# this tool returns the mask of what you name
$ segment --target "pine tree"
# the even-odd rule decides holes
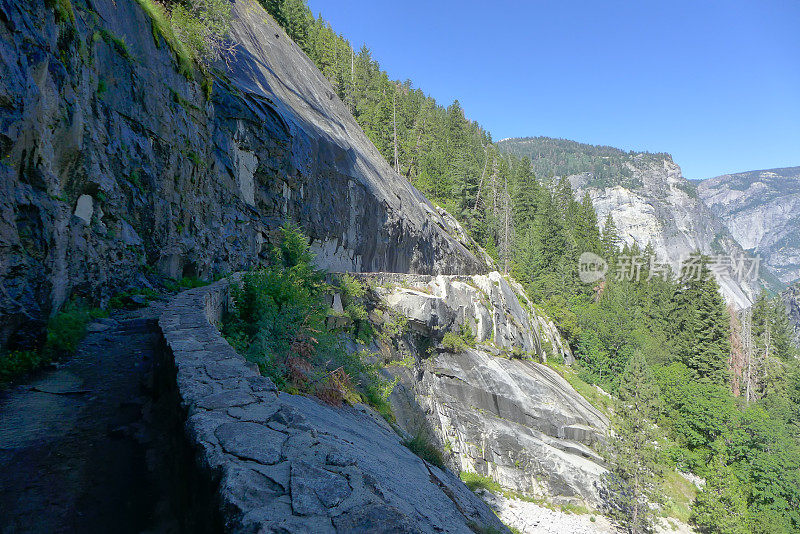
[[[714,443],[715,455],[706,477],[706,484],[698,494],[692,508],[692,520],[703,532],[717,534],[748,534],[747,521],[748,513],[746,499],[742,491],[741,486],[733,471],[727,462],[727,455],[724,442],[718,440]]]
[[[514,217],[514,226],[519,229],[525,229],[533,223],[536,215],[537,207],[541,202],[541,187],[535,177],[531,170],[530,161],[526,158],[517,162],[512,168],[512,193]]]
[[[686,366],[695,371],[698,378],[722,385],[728,385],[728,363],[730,352],[730,319],[718,285],[707,265],[707,258],[699,257],[699,270],[684,271],[683,287],[678,296],[681,317],[678,318],[676,335],[684,338],[680,350],[681,359]]]
[[[661,408],[660,394],[642,352],[636,350],[627,365],[621,379],[615,411],[605,453],[610,472],[605,476],[602,494],[609,515],[633,534],[648,532],[652,529],[654,518],[650,503],[660,501],[659,484],[661,476],[657,443],[659,437],[657,428],[654,422]]]
[[[573,190],[569,181],[566,177],[561,177],[556,187],[554,197],[555,202],[561,214],[566,226],[574,229],[578,213],[579,205],[575,198]]]
[[[619,241],[618,232],[611,213],[609,213],[606,218],[603,226],[602,237],[602,244],[603,252],[608,262],[609,261],[616,257],[618,253]]]
[[[581,253],[587,251],[597,254],[602,253],[602,246],[600,232],[596,213],[590,196],[586,193],[577,209],[575,225],[575,239],[578,252]]]

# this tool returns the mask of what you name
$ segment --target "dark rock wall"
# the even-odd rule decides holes
[[[427,200],[384,162],[321,74],[254,0],[235,1],[233,36],[239,47],[229,64],[216,65],[210,97],[199,81],[190,81],[177,70],[174,55],[162,38],[154,38],[151,22],[135,0],[73,0],[76,22],[59,22],[44,0],[0,1],[0,343],[26,345],[25,336],[73,294],[102,302],[120,289],[142,284],[141,273],[152,270],[174,277],[189,275],[205,276],[248,268],[263,260],[275,231],[286,219],[300,224],[312,239],[322,265],[331,269],[431,273],[473,273],[486,267],[444,229],[448,226]]]

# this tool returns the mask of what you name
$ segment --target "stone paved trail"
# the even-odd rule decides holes
[[[0,396],[0,532],[174,532],[163,482],[151,475],[159,460],[157,417],[152,416],[153,404],[148,394],[150,375],[158,340],[156,321],[161,306],[154,304],[147,308],[132,312],[122,312],[110,319],[103,319],[90,325],[90,331],[73,358],[56,368],[43,371],[28,384],[11,389]]]

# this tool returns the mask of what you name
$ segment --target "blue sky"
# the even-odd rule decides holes
[[[543,135],[636,150],[671,153],[688,178],[704,178],[731,172],[800,165],[800,1],[634,1],[449,1],[309,0],[310,9],[324,17],[357,48],[365,42],[392,79],[409,80],[445,105],[458,98],[469,117],[486,127],[496,140],[506,137]]]

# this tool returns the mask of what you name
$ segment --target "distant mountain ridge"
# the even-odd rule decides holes
[[[629,164],[636,158],[643,158],[658,161],[665,159],[672,161],[672,156],[666,153],[628,152],[614,147],[603,145],[592,145],[566,139],[543,137],[512,138],[504,139],[496,143],[501,150],[519,157],[529,157],[536,177],[567,176],[586,173],[592,174],[591,187],[602,187],[611,185],[642,186],[637,181]]]
[[[670,264],[674,269],[678,269],[681,261],[697,250],[705,254],[726,254],[743,255],[744,251],[724,223],[702,202],[695,186],[683,177],[681,170],[669,154],[627,152],[611,147],[589,145],[567,140],[537,137],[505,140],[497,143],[501,150],[523,157],[529,157],[535,173],[541,177],[555,177],[566,176],[579,197],[588,192],[601,222],[610,214],[624,243],[631,245],[635,242],[641,249],[651,243],[659,260]],[[718,281],[728,302],[740,308],[749,306],[758,290],[756,281],[741,283],[730,276],[718,276]]]
[[[724,175],[698,182],[698,192],[703,200],[715,214],[723,220],[733,235],[745,248],[761,255],[766,263],[783,283],[792,283],[800,278],[800,166],[743,172]]]

